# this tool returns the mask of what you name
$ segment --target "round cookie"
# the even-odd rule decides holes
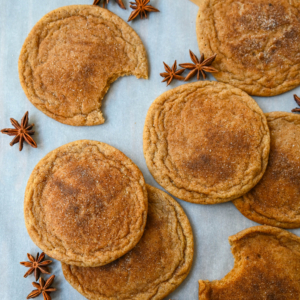
[[[199,280],[199,300],[282,300],[298,300],[300,297],[300,238],[294,234],[281,229],[268,226],[256,226],[244,230],[229,238],[232,253],[235,260],[233,269],[222,279],[213,281],[203,280]]]
[[[146,187],[142,173],[134,163],[121,152],[111,146],[97,141],[82,140],[67,144],[52,151],[39,162],[33,171],[28,182],[25,195],[24,210],[26,227],[31,238],[35,244],[51,257],[69,264],[86,267],[93,267],[105,265],[117,259],[132,249],[138,243],[142,236],[146,225],[148,204]]]
[[[135,248],[119,259],[103,267],[91,268],[85,268],[73,266],[62,263],[62,267],[64,275],[67,281],[86,298],[92,300],[123,300],[127,299],[136,300],[161,300],[178,287],[188,274],[191,268],[193,257],[193,236],[191,227],[188,219],[180,205],[169,195],[158,189],[147,185],[147,189],[149,198],[149,206],[147,223],[143,237]]]
[[[266,114],[271,136],[271,146],[269,162],[265,173],[260,182],[247,194],[233,202],[239,211],[248,218],[258,223],[285,228],[296,228],[300,227],[300,166],[300,116],[295,114],[284,112],[274,112]]]
[[[235,199],[246,193],[257,184],[265,171],[267,165],[270,145],[270,138],[266,118],[256,102],[244,92],[231,86],[222,83],[205,81],[180,86],[163,94],[154,101],[147,114],[144,130],[144,153],[147,165],[151,173],[158,183],[173,195],[186,201],[202,204],[214,204]]]
[[[110,86],[119,76],[134,75],[138,78],[148,78],[148,64],[146,52],[142,42],[134,30],[119,17],[108,10],[94,5],[74,5],[59,8],[45,15],[34,27],[25,41],[19,59],[19,75],[21,84],[28,99],[40,110],[48,116],[62,123],[77,126],[90,126],[104,123],[104,118],[101,111],[101,102]]]
[[[283,0],[243,0],[239,1],[227,0],[204,0],[200,2],[200,7],[196,23],[198,43],[200,51],[207,57],[217,53],[217,58],[212,65],[221,72],[214,73],[214,77],[218,80],[236,86],[251,95],[264,96],[271,96],[283,93],[297,87],[300,83],[300,43],[296,41],[300,34],[300,2]]]

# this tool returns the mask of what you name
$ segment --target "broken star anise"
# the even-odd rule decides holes
[[[197,80],[201,79],[200,78],[200,74],[202,74],[202,75],[205,80],[206,76],[205,72],[207,72],[214,73],[219,71],[214,68],[210,66],[215,59],[217,54],[214,55],[204,60],[204,54],[202,54],[200,60],[197,57],[190,49],[190,56],[193,62],[194,63],[189,63],[179,64],[182,68],[191,70],[187,76],[186,75],[185,81],[187,81],[192,78],[196,73],[197,75]]]
[[[134,2],[130,2],[131,5],[129,6],[134,10],[130,15],[128,21],[129,22],[136,18],[139,14],[142,20],[144,17],[147,18],[147,12],[159,12],[159,10],[152,6],[147,4],[151,1],[149,0],[136,0],[134,4]]]
[[[115,0],[118,5],[123,9],[126,9],[124,4],[122,0]],[[103,0],[103,5],[104,9],[107,3],[108,4],[110,0]],[[94,5],[96,5],[100,3],[102,1],[100,0],[94,0],[93,6]]]
[[[12,118],[10,119],[11,123],[15,128],[15,129],[8,128],[1,130],[1,133],[6,134],[10,136],[17,136],[11,141],[10,145],[12,146],[17,143],[19,142],[19,151],[22,151],[23,147],[23,145],[24,139],[32,148],[37,148],[37,144],[36,143],[31,136],[36,132],[30,129],[32,129],[34,125],[34,124],[28,126],[28,110],[23,117],[21,121],[21,125],[14,119]]]
[[[32,282],[32,284],[36,289],[37,290],[33,290],[27,297],[27,299],[35,298],[39,296],[41,293],[43,296],[44,300],[51,300],[51,296],[48,294],[57,290],[56,289],[50,287],[54,280],[55,276],[56,275],[53,275],[45,282],[43,278],[40,278],[40,284],[36,283],[37,282]]]
[[[300,106],[300,97],[299,97],[296,95],[294,95],[295,102]],[[293,112],[300,112],[300,108],[296,108],[291,111]]]
[[[39,279],[40,275],[40,273],[47,274],[51,274],[44,268],[53,262],[50,260],[43,261],[45,257],[45,253],[43,252],[40,256],[38,252],[35,259],[31,254],[28,253],[27,255],[30,262],[20,262],[20,264],[26,267],[27,267],[31,268],[26,272],[24,276],[25,278],[34,272],[35,279],[36,281]]]
[[[164,67],[166,71],[167,72],[161,73],[160,72],[160,76],[164,77],[165,79],[161,82],[166,82],[167,80],[167,86],[171,83],[173,79],[182,80],[186,79],[182,76],[180,76],[184,71],[184,69],[177,70],[177,62],[176,59],[171,69],[164,61]]]

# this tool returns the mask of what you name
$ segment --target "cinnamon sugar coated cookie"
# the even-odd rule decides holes
[[[292,113],[282,112],[273,112],[266,114],[271,135],[271,146],[269,163],[262,179],[252,190],[241,198],[233,202],[242,214],[248,218],[259,223],[274,226],[285,228],[296,228],[300,227],[300,218],[299,214],[300,210],[300,124],[300,116]]]
[[[196,23],[198,41],[200,52],[204,53],[206,57],[217,53],[217,57],[213,65],[220,72],[212,74],[218,80],[236,86],[251,95],[264,96],[271,96],[280,94],[290,90],[300,85],[300,0],[242,0],[238,1],[230,0],[204,0],[200,2],[200,7]]]
[[[270,136],[265,116],[255,101],[240,89],[221,83],[206,81],[183,85],[167,92],[158,97],[151,106],[147,115],[144,130],[144,153],[147,165],[151,173],[158,183],[174,196],[186,201],[203,204],[214,204],[235,199],[246,193],[258,183],[266,169],[270,146]]]
[[[81,140],[64,145],[46,155],[37,165],[31,175],[26,188],[24,208],[26,227],[33,242],[49,256],[69,264],[86,267],[93,267],[108,264],[131,250],[139,241],[143,234],[147,217],[147,208],[148,204],[146,187],[143,176],[137,166],[120,151],[104,143],[87,140]]]
[[[147,185],[149,200],[149,207],[147,224],[144,235],[136,247],[124,256],[106,266],[94,268],[86,268],[62,264],[63,273],[67,281],[86,298],[92,300],[123,300],[127,299],[136,300],[159,300],[165,297],[181,284],[188,274],[191,268],[193,257],[193,234],[188,219],[180,205],[171,197],[158,189]]]
[[[21,84],[28,99],[40,110],[48,116],[62,123],[77,126],[85,125],[90,126],[104,123],[104,118],[101,111],[101,102],[110,86],[119,76],[134,75],[138,78],[148,78],[148,64],[146,52],[142,42],[134,30],[118,16],[107,10],[94,5],[74,5],[59,8],[45,15],[34,27],[25,41],[19,59],[19,75]]]
[[[223,279],[210,282],[199,280],[199,300],[230,300],[234,299],[245,300],[298,300],[300,297],[300,238],[297,236],[287,231],[269,226],[257,226],[245,230],[229,238],[229,241],[232,247],[231,250],[235,259],[234,267]]]

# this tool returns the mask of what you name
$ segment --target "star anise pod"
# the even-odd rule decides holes
[[[24,140],[33,148],[37,148],[37,144],[36,143],[31,136],[36,132],[30,129],[32,129],[34,125],[35,124],[28,126],[28,110],[23,117],[21,121],[21,125],[14,119],[12,118],[10,119],[11,123],[15,128],[15,129],[6,128],[6,129],[1,130],[1,133],[6,134],[10,136],[17,136],[11,141],[10,145],[12,146],[17,143],[19,142],[19,149],[21,152],[23,148],[23,144]]]
[[[124,4],[122,0],[115,0],[118,5],[123,9],[126,9]],[[103,5],[104,9],[107,3],[108,4],[110,0],[103,0]],[[100,3],[102,1],[100,0],[94,0],[93,6],[94,5],[96,5]]]
[[[296,103],[300,106],[300,97],[298,97],[295,93],[294,98]],[[300,108],[296,108],[291,111],[293,112],[300,112]]]
[[[186,79],[182,76],[179,76],[186,70],[184,69],[177,70],[177,63],[176,59],[171,69],[164,61],[164,67],[166,71],[167,72],[161,73],[160,72],[160,76],[164,77],[165,79],[161,82],[166,82],[167,80],[167,86],[171,83],[173,79],[182,80]]]
[[[194,63],[188,63],[180,64],[181,67],[187,69],[191,70],[187,76],[186,75],[185,81],[187,81],[190,79],[197,73],[197,80],[201,79],[200,78],[200,74],[202,75],[205,80],[206,76],[205,72],[207,72],[214,73],[219,71],[214,68],[210,66],[215,59],[217,54],[214,55],[204,60],[204,54],[202,54],[200,60],[197,57],[190,49],[190,56],[193,62]]]
[[[24,278],[25,278],[34,272],[35,279],[36,281],[39,279],[41,271],[44,274],[50,274],[45,267],[52,263],[52,261],[50,260],[43,261],[45,257],[45,253],[43,252],[40,256],[38,252],[35,259],[31,254],[28,253],[27,255],[30,262],[20,262],[20,264],[26,267],[27,267],[31,268],[25,273]]]
[[[27,297],[27,299],[35,298],[39,296],[41,293],[43,296],[44,300],[51,300],[51,296],[48,294],[57,290],[56,289],[50,287],[54,280],[55,276],[56,275],[53,275],[45,282],[43,278],[39,278],[41,279],[39,280],[40,284],[36,283],[37,282],[32,282],[32,284],[36,289],[37,290],[33,290]]]
[[[135,0],[135,4],[134,2],[130,2],[130,7],[134,10],[129,17],[128,22],[132,21],[134,19],[139,15],[142,20],[144,17],[147,18],[147,12],[159,12],[159,10],[152,6],[147,4],[151,1],[149,0]]]

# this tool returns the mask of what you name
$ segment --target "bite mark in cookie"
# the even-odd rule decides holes
[[[121,76],[134,75],[138,78],[148,78],[148,63],[145,49],[139,37],[131,27],[120,18],[108,10],[92,5],[75,5],[59,8],[49,13],[36,24],[25,41],[19,59],[19,75],[21,84],[28,99],[40,110],[52,118],[62,123],[77,126],[90,126],[104,123],[104,118],[101,111],[102,100],[112,83]]]

